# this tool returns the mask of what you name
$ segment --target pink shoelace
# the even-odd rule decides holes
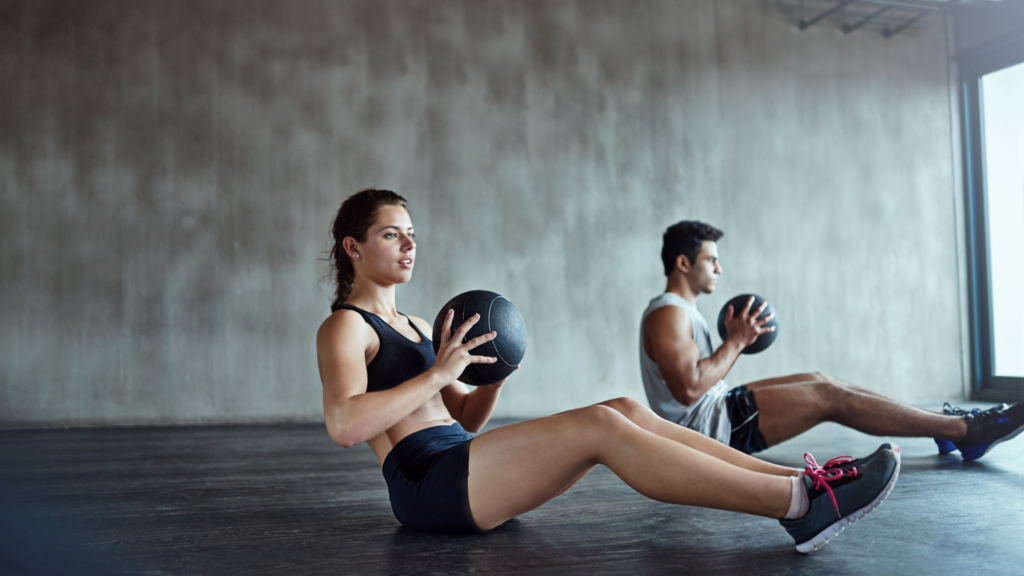
[[[854,461],[856,459],[851,456],[844,456],[846,455],[833,458],[820,467],[824,469],[828,469],[832,467],[837,467]],[[819,467],[814,460],[813,456],[809,454],[805,454],[805,462],[815,467]]]
[[[831,488],[827,483],[840,479],[845,475],[854,476],[858,476],[859,472],[856,467],[846,470],[839,468],[840,465],[854,461],[853,457],[847,456],[841,456],[831,459],[823,466],[818,465],[814,457],[809,453],[805,453],[804,458],[808,465],[804,472],[805,475],[813,479],[813,483],[812,488],[816,489],[823,488],[827,491],[839,517],[842,518],[837,501]]]

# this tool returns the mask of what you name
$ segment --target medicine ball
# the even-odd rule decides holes
[[[467,320],[475,314],[480,314],[480,319],[468,332],[463,340],[465,342],[492,331],[498,332],[496,338],[473,349],[470,354],[497,357],[497,361],[490,364],[469,364],[458,380],[469,385],[480,386],[493,384],[507,378],[519,365],[525,353],[527,345],[527,330],[522,316],[510,301],[496,293],[482,290],[475,290],[460,294],[449,301],[438,313],[433,326],[432,344],[436,355],[441,342],[441,333],[447,311],[453,308],[454,314],[451,329],[451,335]]]
[[[722,307],[718,319],[718,332],[723,341],[729,336],[726,328],[727,312],[730,304],[733,308],[733,315],[736,316],[740,314],[748,299],[753,295],[754,301],[749,310],[755,311],[765,299],[755,294],[741,294],[731,299]],[[778,334],[778,317],[774,317],[762,326],[767,327],[775,327],[774,331],[762,334],[751,344],[742,350],[742,354],[753,354],[761,352],[769,347],[775,340]],[[775,312],[774,308],[769,302],[764,310],[758,317],[759,319]]]

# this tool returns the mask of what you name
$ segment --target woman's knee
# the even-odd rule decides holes
[[[613,409],[631,420],[635,420],[637,417],[641,417],[650,410],[642,403],[632,398],[626,397],[620,397],[603,402],[598,405],[602,406],[606,406]]]
[[[564,438],[567,442],[575,446],[574,450],[593,459],[594,464],[601,463],[611,447],[618,446],[626,439],[637,433],[643,432],[642,428],[616,409],[602,404],[598,404],[576,410],[570,413],[575,419],[571,424],[571,438]]]
[[[602,404],[598,404],[578,409],[570,413],[578,420],[576,424],[581,429],[585,429],[590,437],[606,433],[616,431],[635,426],[624,414],[612,407]]]

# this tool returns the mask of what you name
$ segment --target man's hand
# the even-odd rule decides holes
[[[768,303],[764,301],[756,310],[750,311],[755,298],[751,296],[741,311],[735,315],[732,305],[728,306],[726,318],[727,339],[734,340],[742,344],[743,348],[754,343],[760,335],[774,331],[775,327],[765,327],[764,325],[774,317],[774,312],[758,320],[759,315],[763,313]]]

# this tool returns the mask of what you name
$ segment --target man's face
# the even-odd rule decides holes
[[[705,240],[702,244],[701,250],[685,275],[689,283],[694,290],[701,293],[712,293],[722,272],[718,257],[717,244],[713,241]]]

